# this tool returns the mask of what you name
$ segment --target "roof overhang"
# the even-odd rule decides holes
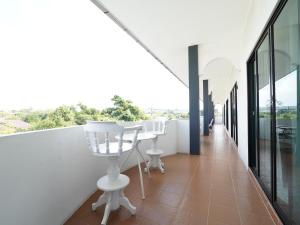
[[[188,46],[197,44],[199,47],[199,80],[208,79],[210,88],[213,93],[213,98],[216,103],[224,102],[224,91],[228,91],[231,87],[232,79],[235,79],[235,72],[238,71],[240,49],[242,36],[251,2],[253,0],[224,0],[220,1],[214,0],[166,0],[162,1],[130,0],[125,1],[121,0],[90,0],[95,4],[107,15],[113,20],[184,84],[188,87]]]

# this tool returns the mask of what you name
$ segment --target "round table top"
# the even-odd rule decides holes
[[[143,133],[139,133],[137,139],[138,141],[147,140],[153,139],[156,138],[156,135],[151,132],[141,132]],[[132,141],[134,137],[134,134],[124,134],[123,139],[125,141]],[[119,136],[116,136],[116,139],[119,139]]]

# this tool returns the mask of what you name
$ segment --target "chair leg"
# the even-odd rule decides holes
[[[158,166],[161,172],[161,173],[165,173],[164,165],[160,159],[159,160]]]
[[[92,204],[92,209],[94,212],[97,208],[106,203],[106,196],[104,192],[98,199],[95,203]]]
[[[160,162],[163,168],[165,169],[165,164],[160,158]]]
[[[123,189],[120,193],[120,205],[124,207],[129,210],[132,215],[135,215],[136,213],[136,207],[133,206],[125,195],[124,196]]]
[[[151,161],[150,159],[147,163],[146,161],[146,167],[144,168],[144,172],[147,173],[147,172],[150,173]]]
[[[108,195],[107,199],[107,203],[105,208],[104,215],[102,220],[101,225],[106,225],[111,209],[111,199],[112,197],[110,192],[106,195]]]

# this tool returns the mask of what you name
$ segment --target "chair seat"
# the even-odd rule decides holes
[[[98,153],[96,147],[93,147],[93,154],[97,156],[106,156],[119,155],[119,143],[117,142],[110,142],[109,145],[109,153],[106,152],[106,144],[104,143],[99,145],[99,151]],[[132,145],[131,143],[127,143],[123,142],[122,148],[122,152],[126,152],[132,150]]]
[[[158,149],[150,149],[145,152],[149,155],[162,155],[164,152],[162,150]]]
[[[107,175],[100,178],[97,182],[97,186],[100,190],[108,192],[110,191],[114,191],[119,190],[124,188],[129,184],[130,180],[128,176],[121,174],[120,174],[118,178],[114,181],[113,182],[109,181],[109,179]]]
[[[153,135],[158,136],[165,135],[165,133],[163,132],[158,131],[155,131],[151,132]]]

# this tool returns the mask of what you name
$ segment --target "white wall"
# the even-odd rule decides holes
[[[56,129],[5,136],[0,138],[0,225],[61,225],[96,189],[96,181],[106,173],[107,164],[106,159],[93,156],[88,149],[81,125],[76,127]],[[177,120],[169,121],[167,135],[160,137],[158,141],[158,147],[164,149],[166,155],[175,154],[177,151],[177,142],[182,143],[181,147],[184,148],[184,143],[178,135],[177,128]],[[126,167],[128,168],[136,165],[136,160],[132,157]],[[150,146],[151,142],[141,144],[141,150],[144,150]],[[181,129],[186,129],[186,127],[181,127]]]
[[[238,93],[238,136],[239,144],[238,149],[241,157],[246,166],[248,166],[248,127],[247,120],[248,122],[247,109],[247,67],[246,63],[257,41],[274,9],[278,1],[276,0],[253,0],[251,7],[249,11],[248,19],[245,26],[244,33],[242,40],[240,58],[240,63],[239,67],[237,71]]]
[[[189,133],[189,120],[179,120],[177,124],[177,138],[178,136],[177,143],[177,151],[181,153],[189,153],[189,140],[190,142]]]
[[[237,67],[233,72],[236,78],[238,86],[238,97],[237,101],[238,109],[238,140],[239,142],[238,149],[240,156],[244,163],[247,168],[248,166],[248,133],[247,96],[247,61],[255,46],[255,45],[264,29],[268,20],[271,16],[272,12],[275,10],[278,0],[253,0],[251,5],[249,11],[242,38],[241,43],[236,45],[240,47],[240,57],[239,55],[240,62]],[[230,91],[226,95],[229,101],[228,117],[229,129],[228,131],[230,135],[230,112]],[[234,83],[232,83],[233,88]]]
[[[178,120],[177,123],[177,138],[178,136],[177,143],[177,152],[182,153],[186,153],[188,154],[190,150],[190,146],[189,129],[189,120]],[[200,118],[200,134],[203,135],[203,119],[204,119],[202,115]]]

